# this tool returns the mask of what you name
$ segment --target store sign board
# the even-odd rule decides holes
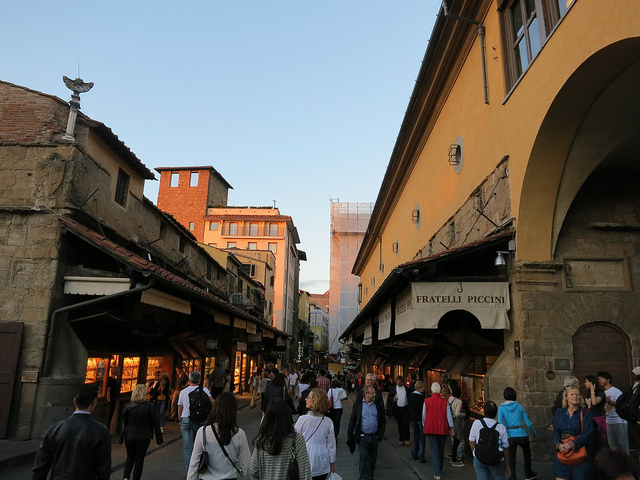
[[[391,318],[392,314],[391,307],[391,300],[383,304],[379,311],[379,324],[378,337],[380,340],[384,339],[389,338],[390,334],[391,326]]]
[[[218,340],[213,340],[209,339],[211,340],[207,340],[206,346],[207,350],[217,350],[218,346]]]
[[[404,300],[404,310],[399,317],[396,311],[396,334],[404,333],[417,328],[430,329],[435,329],[443,315],[453,310],[464,310],[472,314],[477,318],[484,329],[509,329],[509,322],[507,313],[510,308],[510,303],[508,283],[504,282],[414,282],[411,286],[411,297],[409,301]],[[401,307],[404,296],[400,295],[396,300],[397,308]]]
[[[244,342],[237,342],[237,350],[240,351],[246,351],[247,349],[247,344]]]

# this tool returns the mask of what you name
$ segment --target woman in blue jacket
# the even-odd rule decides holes
[[[537,437],[537,433],[524,408],[516,401],[517,397],[516,391],[512,387],[507,387],[503,394],[505,401],[499,408],[498,413],[498,421],[506,427],[509,440],[509,457],[511,469],[511,473],[510,480],[516,480],[516,453],[518,445],[523,450],[525,474],[526,480],[531,480],[537,478],[537,473],[532,470],[531,463],[531,451],[529,438],[525,429],[525,424],[535,439]]]

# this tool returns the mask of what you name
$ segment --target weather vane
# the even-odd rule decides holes
[[[87,92],[93,87],[94,83],[90,82],[85,83],[82,79],[78,78],[73,80],[63,75],[63,81],[66,87],[73,91],[70,102],[70,109],[66,133],[62,137],[63,140],[70,141],[75,141],[74,132],[77,115],[77,113],[80,108],[80,98],[79,94]]]

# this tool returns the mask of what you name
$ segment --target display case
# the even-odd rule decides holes
[[[215,367],[216,358],[217,357],[214,356],[210,357],[205,357],[205,361],[204,374],[206,376],[210,374],[214,369]]]
[[[107,367],[109,363],[109,357],[93,357],[87,359],[87,364],[85,378],[85,384],[96,383],[98,390],[98,397],[104,396],[107,373]]]
[[[463,375],[461,377],[462,396],[468,403],[470,411],[480,416],[484,414],[484,375]]]
[[[123,362],[122,368],[121,389],[121,393],[131,392],[135,386],[138,382],[138,378],[140,363],[140,357],[124,357]]]
[[[196,370],[202,372],[202,360],[200,359],[183,359],[182,361],[182,365],[184,369],[187,374],[191,372]]]
[[[164,357],[148,357],[147,361],[146,376],[146,384],[148,385],[150,382],[155,381],[155,372],[158,370],[168,370],[164,366]]]

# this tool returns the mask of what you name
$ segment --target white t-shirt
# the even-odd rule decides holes
[[[343,409],[342,400],[339,398],[342,391],[343,393],[344,391],[345,390],[340,387],[336,388],[330,388],[328,395],[331,400],[332,395],[333,397],[333,408],[336,409]]]
[[[297,383],[298,377],[297,373],[294,372],[294,373],[288,375],[289,383],[289,385],[293,386]]]
[[[628,423],[619,416],[614,406],[613,408],[606,413],[606,424],[613,424]],[[607,400],[615,402],[622,393],[618,388],[613,386],[604,392]]]
[[[498,423],[496,430],[500,435],[499,449],[502,451],[509,446],[508,443],[508,437],[506,429],[504,425]],[[475,420],[471,428],[469,435],[469,441],[472,442],[477,443],[480,435],[480,430],[484,428],[480,420]],[[492,428],[491,427],[498,422],[493,419],[489,418],[484,418],[484,421],[488,428]],[[475,449],[473,453],[475,455]]]
[[[183,409],[181,418],[188,418],[190,414],[190,410],[189,393],[199,387],[197,386],[188,386],[180,392],[178,402],[178,406],[182,405]],[[211,392],[205,387],[203,387],[203,391],[211,398]]]

